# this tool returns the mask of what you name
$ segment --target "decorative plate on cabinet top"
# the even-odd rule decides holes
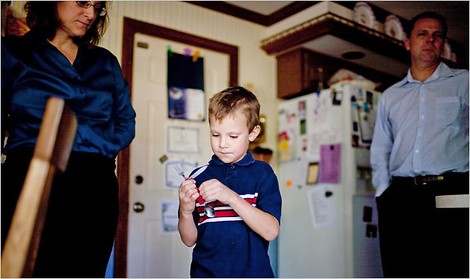
[[[375,29],[375,17],[373,12],[371,8],[367,3],[363,2],[357,2],[355,6],[353,11],[354,13],[354,21],[362,25],[372,29]]]
[[[451,46],[447,38],[445,41],[445,42],[443,51],[441,55],[444,58],[448,60],[451,60],[452,55],[452,51]]]
[[[396,39],[402,41],[405,39],[405,34],[401,23],[399,19],[399,18],[394,15],[389,15],[388,17],[387,15],[384,25],[384,31],[387,35]]]

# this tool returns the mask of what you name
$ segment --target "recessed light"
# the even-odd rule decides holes
[[[345,59],[353,60],[360,59],[365,57],[365,54],[363,52],[359,51],[349,51],[351,52],[346,52],[342,54],[342,57]]]

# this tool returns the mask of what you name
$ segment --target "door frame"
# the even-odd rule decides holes
[[[129,93],[132,99],[132,79],[134,40],[135,33],[140,33],[185,44],[227,54],[229,55],[229,86],[234,86],[238,85],[238,47],[213,40],[193,35],[179,31],[125,17],[123,17],[122,64],[121,66],[124,77],[129,82]],[[117,161],[117,175],[119,183],[119,207],[120,213],[114,248],[114,278],[127,278],[127,255],[128,233],[129,196],[130,174],[129,162],[130,152],[130,146],[120,152]]]

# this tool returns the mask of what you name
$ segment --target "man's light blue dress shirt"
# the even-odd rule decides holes
[[[467,70],[457,69],[451,69],[442,62],[432,75],[424,82],[414,80],[409,69],[406,77],[386,90],[379,101],[377,116],[373,140],[371,148],[371,163],[373,170],[373,184],[376,189],[376,196],[380,196],[389,185],[393,176],[412,177],[419,175],[436,175],[446,172],[467,172],[469,164],[468,131],[469,118],[468,108],[469,90],[469,74]]]

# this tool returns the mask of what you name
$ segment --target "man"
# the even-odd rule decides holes
[[[469,277],[469,227],[468,194],[469,190],[468,163],[468,104],[469,86],[467,70],[452,69],[440,61],[445,42],[447,31],[446,19],[434,12],[426,12],[416,16],[410,21],[405,46],[411,56],[411,66],[406,77],[386,90],[379,102],[376,124],[371,150],[371,162],[379,216],[379,233],[382,264],[385,277]]]

